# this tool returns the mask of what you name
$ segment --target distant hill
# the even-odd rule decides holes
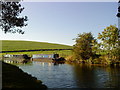
[[[0,40],[1,41],[2,41],[2,51],[7,51],[22,50],[28,50],[43,49],[70,49],[73,47],[71,46],[59,44],[50,43],[42,42],[28,41],[23,41],[11,40]]]

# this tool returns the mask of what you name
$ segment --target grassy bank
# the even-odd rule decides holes
[[[67,62],[70,63],[84,64],[94,65],[107,66],[120,66],[120,60],[119,59],[117,60],[111,59],[107,57],[109,56],[106,55],[102,56],[102,55],[98,57],[91,59],[93,58],[90,58],[86,60],[78,59],[74,59],[76,58],[72,55],[71,55],[67,57],[66,58]]]
[[[47,87],[45,85],[44,86],[40,80],[37,80],[37,78],[33,77],[30,75],[24,72],[16,66],[10,64],[4,63],[2,61],[2,85],[3,89],[6,88],[28,88],[32,89],[30,88],[38,89],[36,88],[41,89],[46,89]]]

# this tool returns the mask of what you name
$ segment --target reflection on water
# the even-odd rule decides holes
[[[80,87],[96,88],[106,88],[104,87],[109,88],[114,88],[112,87],[119,88],[120,86],[120,68],[104,67],[93,66],[87,65],[74,65],[74,74],[76,78],[77,85]]]
[[[83,65],[79,65],[73,64],[75,65],[65,64],[60,64],[54,65],[53,63],[41,62],[33,62],[32,64],[26,65],[18,65],[19,67],[30,74],[31,74],[39,79],[43,81],[43,83],[47,85],[49,89],[50,88],[105,88],[116,87],[120,87],[120,68],[104,67],[93,66]]]

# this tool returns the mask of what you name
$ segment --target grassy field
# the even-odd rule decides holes
[[[27,50],[42,49],[71,49],[72,47],[72,46],[57,44],[43,42],[39,42],[29,41],[21,41],[7,40],[2,40],[2,51],[7,51],[22,50]]]
[[[57,44],[49,43],[41,42],[27,41],[21,41],[7,40],[2,40],[2,51],[7,51],[22,50],[27,50],[42,49],[71,49],[72,47],[72,46]],[[3,53],[0,55],[7,54],[27,54],[31,56],[33,54],[51,54],[58,53],[61,57],[65,57],[71,54],[72,54],[71,50],[64,50],[60,51],[40,51],[26,52],[15,52],[9,53],[11,52],[7,53]]]

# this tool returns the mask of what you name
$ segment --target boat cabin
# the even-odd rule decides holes
[[[31,57],[34,59],[49,59],[58,58],[59,56],[59,54],[35,54]]]

